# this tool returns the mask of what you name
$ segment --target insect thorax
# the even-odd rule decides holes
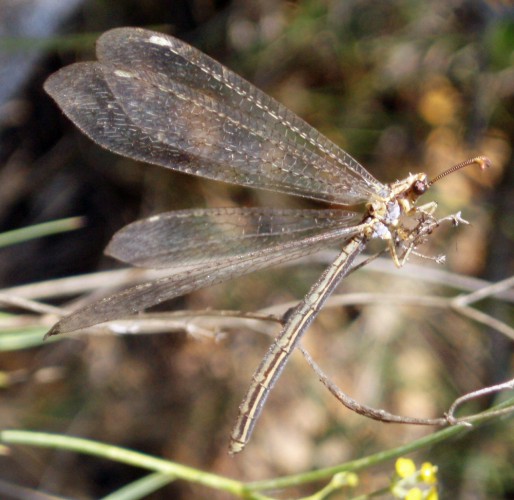
[[[411,174],[404,179],[395,182],[389,185],[389,192],[388,196],[382,199],[377,199],[367,205],[368,212],[368,216],[366,220],[369,224],[366,233],[367,237],[371,239],[377,238],[390,241],[397,239],[398,233],[404,234],[404,231],[400,220],[403,215],[411,216],[419,212],[415,207],[416,200],[428,189],[427,175],[423,173]],[[425,212],[422,208],[421,212]]]

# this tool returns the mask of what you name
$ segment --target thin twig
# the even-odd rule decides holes
[[[495,283],[484,286],[472,293],[467,294],[456,297],[453,301],[456,306],[465,306],[491,296],[497,296],[501,293],[514,287],[514,276]]]
[[[457,423],[466,425],[470,425],[471,422],[486,415],[491,417],[511,413],[514,409],[514,405],[511,405],[505,408],[489,410],[476,415],[459,418],[455,418],[454,414],[458,407],[466,402],[476,399],[485,395],[489,395],[495,393],[506,390],[510,390],[514,389],[514,379],[498,384],[480,389],[469,393],[456,399],[447,412],[446,417],[451,424]]]
[[[360,403],[355,400],[341,390],[324,372],[319,365],[315,362],[306,349],[301,346],[299,348],[308,363],[317,375],[322,384],[330,391],[332,395],[346,407],[354,412],[372,419],[384,422],[423,425],[428,425],[443,426],[448,424],[447,418],[426,419],[396,415],[388,412],[382,409],[376,409]]]
[[[0,293],[0,304],[16,307],[30,311],[42,314],[52,314],[60,316],[65,313],[64,309],[46,304],[33,300],[25,298],[12,294]]]
[[[114,287],[119,288],[170,275],[181,270],[154,270],[127,268],[82,275],[45,281],[2,289],[0,293],[7,295],[30,299],[47,299],[84,294],[105,287]],[[493,283],[475,278],[468,277],[442,270],[436,267],[420,266],[408,262],[400,271],[393,265],[389,259],[373,256],[370,262],[369,257],[358,259],[357,266],[362,266],[364,260],[366,264],[365,271],[386,273],[409,278],[415,277],[417,282],[435,283],[462,290],[471,291],[481,290],[485,287],[496,286]],[[325,251],[308,258],[288,262],[283,267],[297,266],[307,262],[314,263],[327,264],[331,262],[335,253],[330,251]],[[502,287],[487,295],[510,302],[514,302],[514,292]]]
[[[484,325],[501,333],[506,336],[512,340],[514,340],[514,329],[509,326],[505,323],[490,315],[471,307],[463,306],[459,306],[453,308],[458,313],[476,322]]]

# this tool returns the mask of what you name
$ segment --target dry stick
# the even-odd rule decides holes
[[[454,311],[478,323],[482,324],[498,331],[512,340],[514,340],[514,329],[507,325],[507,324],[488,314],[468,306],[457,306],[451,301],[450,307],[452,307]]]
[[[510,390],[514,389],[514,379],[500,384],[483,388],[466,394],[456,399],[450,407],[443,417],[431,419],[427,418],[420,418],[397,415],[393,414],[382,409],[377,409],[358,402],[345,393],[331,380],[314,360],[303,346],[298,347],[310,366],[314,371],[323,385],[327,388],[332,395],[348,409],[366,417],[387,423],[395,423],[419,425],[432,425],[436,426],[455,425],[459,425],[472,426],[472,421],[481,419],[485,416],[494,417],[510,413],[514,411],[514,405],[497,410],[491,410],[463,417],[458,418],[454,416],[456,409],[465,402],[476,399],[482,396],[506,390]]]
[[[0,290],[1,293],[31,299],[45,299],[82,294],[86,292],[91,292],[103,287],[120,287],[170,274],[170,270],[164,271],[146,270],[131,268],[107,271],[45,281],[12,287]]]
[[[359,403],[343,392],[329,379],[304,348],[300,346],[300,350],[320,380],[341,403],[351,410],[370,418],[383,421],[423,425],[469,424],[478,415],[458,419],[453,416],[457,407],[463,403],[490,393],[513,388],[514,382],[510,381],[469,393],[457,399],[452,405],[444,418],[424,419],[394,415],[382,409],[376,409]],[[448,300],[432,297],[404,297],[404,302],[422,302],[426,305],[451,308],[455,311],[476,321],[487,325],[514,339],[514,331],[504,323],[467,305],[487,297],[498,294],[512,287],[514,283],[514,276],[496,284],[490,284],[470,293]],[[164,324],[169,328],[180,329],[194,335],[212,334],[209,330],[203,329],[189,321],[185,322],[169,322],[173,314],[166,314],[167,319],[159,315],[146,315],[142,324],[138,320],[137,325],[127,329],[127,325],[134,324],[134,320],[128,320],[112,322],[108,328],[118,333],[140,333],[145,327],[151,331],[161,330]],[[0,293],[0,302],[38,312],[50,314],[62,314],[64,310],[21,297]],[[249,314],[224,311],[201,311],[193,313],[196,318],[200,315],[223,318],[236,316],[242,319],[278,322],[281,318],[268,314],[253,313]],[[451,220],[455,223],[462,222],[459,213],[455,216],[450,216],[427,226],[424,232],[417,233],[417,238],[405,251],[409,251],[422,242],[423,237],[444,220]],[[355,300],[355,295],[351,297],[346,296],[344,302],[348,303],[348,298],[354,303],[376,301],[378,296],[382,302],[385,297],[372,294],[360,294],[360,301]],[[364,266],[379,256],[378,254],[367,259],[353,268],[352,272]],[[491,416],[511,412],[512,407],[492,412]],[[60,280],[54,280],[53,287],[57,284]],[[395,296],[395,302],[398,303],[399,296]],[[97,273],[103,275],[112,273]]]
[[[459,406],[468,401],[487,395],[505,390],[510,390],[514,389],[514,378],[508,381],[471,392],[456,399],[449,409],[446,415],[449,424],[462,424],[471,426],[470,422],[486,415],[491,416],[496,416],[506,414],[512,412],[514,409],[514,405],[512,405],[502,409],[489,411],[459,419],[455,418],[454,414],[458,407]]]
[[[390,413],[382,409],[377,409],[359,403],[341,390],[323,371],[306,350],[300,344],[299,348],[307,361],[320,380],[336,399],[349,409],[357,413],[379,421],[421,425],[435,425],[439,426],[460,424],[465,425],[471,425],[470,421],[479,417],[478,415],[461,418],[455,418],[454,413],[457,407],[464,402],[501,390],[512,389],[514,385],[514,381],[510,381],[471,392],[457,399],[451,406],[449,410],[442,418],[428,419],[401,416]],[[444,304],[448,307],[467,316],[490,326],[494,324],[497,329],[513,339],[512,330],[507,325],[485,314],[466,306],[466,304],[492,294],[497,293],[511,287],[514,282],[514,277],[504,281],[450,301],[441,301],[438,305]],[[405,251],[406,256],[415,248],[418,240],[422,241],[423,236],[430,233],[432,226],[421,226],[427,228],[426,233],[417,233],[416,239]],[[437,226],[444,220],[452,220],[456,224],[463,221],[459,213],[455,216],[450,216],[439,221],[434,221],[433,227]],[[504,409],[490,412],[491,416],[508,413],[514,410],[514,406]],[[355,266],[352,272],[363,265]]]
[[[378,272],[396,277],[409,280],[410,279],[443,286],[466,292],[471,292],[479,290],[487,286],[496,284],[485,280],[469,276],[460,275],[434,266],[419,265],[411,262],[406,263],[404,267],[399,269],[391,265],[390,259],[384,257],[377,259],[366,267],[366,271]],[[308,258],[308,261],[323,264],[330,262],[336,254],[336,251],[327,250]],[[494,293],[494,297],[510,303],[514,303],[514,290],[510,289],[499,290]]]
[[[380,303],[387,303],[396,306],[413,305],[424,307],[447,309],[500,332],[510,338],[514,338],[514,328],[488,314],[468,306],[454,305],[454,298],[444,298],[429,295],[417,296],[402,294],[389,295],[374,293],[354,293],[350,294],[337,294],[332,296],[327,302],[325,308],[345,307],[359,305],[370,305]],[[294,306],[295,302],[293,301],[261,310],[262,313],[274,313]]]
[[[13,303],[17,298],[36,299],[47,299],[71,295],[77,295],[96,290],[102,287],[112,287],[114,282],[116,289],[171,274],[169,270],[161,271],[126,268],[128,269],[106,271],[50,280],[7,288],[0,291],[6,303]],[[483,298],[493,296],[510,302],[514,302],[514,293],[507,291],[512,285],[507,282],[514,277],[497,283],[492,283],[479,279],[461,276],[439,269],[429,268],[409,263],[402,270],[404,277],[412,270],[418,280],[431,281],[457,288],[471,290],[481,294],[478,298],[466,299],[470,302]],[[319,255],[287,263],[287,265],[297,265],[303,262],[318,262],[324,264],[332,260],[332,252],[320,252]],[[397,268],[391,268],[389,259],[382,259],[378,258],[370,270],[398,274]],[[359,266],[367,265],[379,255],[364,260]],[[467,294],[460,297],[455,297],[455,301],[461,301],[472,294]],[[487,288],[491,286],[491,292]]]
[[[46,304],[30,299],[25,298],[18,296],[5,293],[0,293],[0,304],[3,304],[9,306],[21,308],[30,311],[42,314],[48,314],[61,315],[67,313],[64,309]]]
[[[493,296],[495,296],[504,291],[514,287],[514,277],[510,277],[495,283],[490,284],[479,289],[474,292],[466,294],[461,295],[453,299],[455,306],[465,306],[483,299]]]
[[[397,415],[359,403],[341,390],[323,371],[310,355],[306,349],[300,346],[300,350],[319,379],[336,398],[347,408],[359,414],[379,421],[409,424],[442,426],[450,424],[471,425],[471,422],[487,415],[491,417],[513,412],[514,406],[459,418],[453,417],[457,407],[467,401],[492,393],[514,388],[514,380],[468,393],[456,399],[444,417],[429,419],[410,417]],[[385,298],[400,302],[440,308],[452,309],[475,320],[498,329],[503,332],[512,333],[510,327],[492,317],[466,306],[455,305],[454,299],[445,299],[427,296],[422,297],[402,296],[389,297],[378,294],[352,294],[339,297],[335,296],[331,302],[348,305],[355,304],[383,302]],[[246,313],[235,311],[214,311],[206,310],[193,313],[183,312],[148,314],[143,321],[150,321],[154,319],[164,320],[174,318],[194,316],[214,317],[227,319],[233,317],[245,320],[252,320],[267,321],[283,323],[280,317],[264,313]],[[181,326],[188,331],[189,322]],[[480,314],[474,316],[470,314],[471,310]],[[124,322],[115,322],[120,325]],[[486,287],[491,290],[491,286]]]
[[[106,329],[117,334],[149,334],[158,332],[183,331],[195,337],[203,337],[218,338],[216,330],[231,328],[239,328],[243,325],[248,327],[247,322],[265,322],[282,323],[282,317],[265,313],[248,313],[240,311],[222,310],[212,310],[208,309],[195,311],[177,311],[165,313],[141,313],[135,317],[111,321],[107,323],[96,325],[85,330],[96,334],[105,332]],[[208,318],[219,320],[210,323],[208,327],[199,326],[198,318]]]
[[[390,413],[382,409],[376,409],[358,402],[345,393],[328,377],[317,363],[313,359],[308,352],[303,346],[299,346],[300,350],[310,366],[314,371],[323,385],[329,390],[332,395],[346,407],[354,412],[372,419],[392,423],[399,423],[423,425],[436,425],[440,426],[448,424],[447,418],[427,419],[423,419],[412,417],[401,416]]]
[[[378,421],[422,425],[471,425],[471,421],[483,417],[484,413],[460,418],[453,417],[457,407],[467,401],[479,398],[484,395],[514,388],[514,379],[503,383],[473,391],[456,399],[442,418],[428,419],[400,416],[388,412],[382,409],[377,409],[359,403],[341,390],[323,371],[303,347],[298,346],[303,355],[320,380],[336,399],[349,409],[357,413]],[[431,305],[446,306],[465,316],[492,327],[514,339],[514,331],[507,325],[486,314],[472,308],[466,305],[482,298],[498,293],[514,285],[514,276],[496,284],[487,286],[475,292],[449,300],[433,300]],[[488,416],[498,416],[514,411],[514,405],[503,409],[486,412]],[[397,295],[394,300],[398,300]]]
[[[310,355],[306,349],[301,346],[299,348],[305,358],[320,380],[335,397],[346,407],[359,414],[379,421],[421,425],[433,425],[437,426],[452,425],[471,425],[471,422],[487,415],[493,417],[513,412],[513,406],[499,410],[494,410],[460,418],[453,417],[456,409],[465,402],[492,393],[514,388],[514,380],[468,393],[456,399],[444,417],[429,419],[410,417],[397,415],[359,403],[341,390],[323,371]],[[269,322],[284,323],[279,317],[270,314],[248,313],[237,311],[217,311],[205,310],[192,313],[188,312],[158,313],[144,315],[143,323],[154,319],[163,321],[167,319],[184,317],[199,316],[219,318],[237,318],[241,320],[264,321]],[[452,299],[442,299],[438,297],[417,297],[403,296],[399,298],[396,295],[395,299],[420,305],[453,309],[459,311],[472,309],[467,307],[455,307],[452,303]],[[378,294],[354,294],[342,297],[346,304],[353,304],[382,302],[384,297]],[[494,319],[488,316],[488,320],[471,318],[491,326]],[[189,333],[190,322],[178,324]],[[496,323],[507,327],[503,323],[496,321]],[[122,325],[125,321],[115,322]]]
[[[95,273],[90,275],[49,281],[7,289],[0,293],[0,302],[40,313],[62,315],[68,313],[66,309],[53,307],[30,299],[30,297],[50,297],[67,293],[71,294],[81,292],[85,289],[93,289],[99,286],[99,281],[103,282],[107,281],[112,285],[113,277],[123,277],[127,281],[140,281],[134,277],[144,275],[147,280],[147,272],[138,270],[124,270],[99,273]],[[483,287],[470,294],[460,296],[453,299],[454,309],[475,320],[489,325],[505,334],[510,338],[514,338],[514,331],[503,323],[473,309],[466,308],[463,306],[487,297],[500,294],[514,285],[514,277]],[[404,254],[404,258],[417,246],[423,242],[423,238],[442,222],[451,221],[456,225],[460,223],[466,223],[459,213],[445,217],[428,225],[421,219],[418,225],[424,230],[415,232],[416,236],[415,241],[409,242]],[[352,272],[368,264],[385,251],[368,258],[353,268]],[[150,271],[150,274],[155,274],[155,271]]]
[[[267,312],[247,313],[239,311],[219,310],[204,310],[195,312],[180,311],[166,313],[155,313],[141,314],[138,318],[113,321],[102,327],[91,328],[91,332],[98,333],[105,331],[106,326],[110,330],[119,334],[149,333],[166,329],[176,331],[185,331],[193,336],[206,335],[213,336],[213,331],[195,325],[191,320],[200,317],[224,319],[238,318],[238,320],[283,323],[284,318]],[[299,348],[308,363],[328,390],[347,408],[366,417],[380,421],[420,425],[430,425],[441,426],[449,424],[471,425],[472,421],[483,417],[484,413],[460,418],[453,417],[457,407],[467,401],[489,394],[514,388],[514,380],[468,393],[456,399],[444,417],[432,419],[417,418],[397,415],[359,403],[341,390],[323,371],[310,355],[306,349],[301,346]],[[481,323],[488,325],[507,335],[512,336],[512,329],[505,324],[488,315],[463,304],[467,304],[466,296],[458,296],[459,301],[430,296],[414,297],[408,295],[391,297],[380,294],[360,293],[332,297],[327,307],[364,304],[382,303],[386,300],[402,305],[407,303],[428,307],[434,307],[451,309]],[[490,411],[486,415],[495,416],[510,413],[514,408],[510,407],[504,409]],[[502,288],[489,285],[484,287],[491,294],[496,293]],[[222,321],[218,327],[235,327]],[[486,295],[480,290],[468,295]],[[28,307],[34,307],[33,301],[29,301]],[[186,321],[177,321],[181,318],[192,318]],[[510,280],[504,280],[504,284]]]
[[[345,306],[389,302],[393,304],[412,304],[426,307],[451,308],[456,312],[472,320],[490,327],[514,340],[514,329],[503,322],[483,312],[465,305],[474,301],[468,299],[468,295],[475,297],[498,296],[506,289],[513,278],[509,278],[498,283],[487,284],[483,288],[469,294],[449,299],[430,296],[397,295],[393,297],[381,294],[367,293],[360,293],[340,295],[333,295],[327,302],[326,308]],[[157,328],[147,326],[158,317],[162,322],[159,329],[171,328],[171,330],[185,329],[182,323],[166,323],[167,318],[172,319],[178,317],[237,317],[243,320],[251,319],[255,320],[281,322],[281,317],[273,313],[295,306],[294,301],[264,309],[257,313],[211,310],[188,312],[180,311],[155,314],[141,314],[134,318],[112,322],[114,326],[110,328],[117,333],[146,333],[153,332]],[[35,301],[12,295],[6,291],[0,294],[0,300],[7,304],[46,314],[63,314],[66,310]],[[16,316],[0,320],[0,328],[14,328],[34,323],[34,316]],[[44,283],[44,288],[48,291],[57,287],[61,279]],[[101,279],[113,273],[95,273],[93,281],[101,274]],[[358,265],[359,267],[375,258],[375,256]],[[71,278],[72,282],[81,282],[80,278]],[[90,331],[96,332],[99,328],[91,328]],[[105,324],[100,329],[106,329]],[[227,327],[226,323],[221,326]]]

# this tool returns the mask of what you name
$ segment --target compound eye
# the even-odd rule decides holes
[[[419,196],[425,193],[427,189],[427,185],[425,181],[418,180],[413,183],[412,187],[412,191],[418,196]]]

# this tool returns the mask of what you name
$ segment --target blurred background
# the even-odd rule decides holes
[[[294,1],[260,0],[129,0],[114,2],[98,0],[5,0],[0,2],[0,224],[1,232],[64,217],[83,216],[82,229],[0,249],[0,286],[4,288],[121,267],[102,252],[114,232],[135,219],[173,209],[224,206],[322,207],[306,200],[211,182],[128,160],[104,151],[78,132],[41,88],[51,72],[76,61],[94,59],[94,41],[102,32],[117,26],[140,26],[174,35],[204,51],[286,105],[360,161],[378,179],[387,183],[422,170],[431,176],[478,153],[490,156],[494,167],[484,172],[474,167],[440,181],[423,201],[437,200],[439,216],[461,211],[470,226],[441,227],[422,250],[425,255],[447,254],[445,266],[417,259],[396,274],[392,263],[364,268],[344,281],[336,293],[386,293],[399,301],[326,309],[310,329],[303,344],[336,382],[357,400],[397,413],[421,417],[439,417],[457,396],[512,377],[512,342],[502,335],[447,311],[402,304],[401,296],[427,294],[448,297],[461,293],[452,280],[430,280],[439,271],[497,281],[514,274],[514,187],[512,144],[514,133],[514,11],[510,1],[420,0],[316,0]],[[299,353],[295,354],[273,392],[247,450],[235,458],[227,456],[228,437],[242,396],[271,339],[242,326],[195,339],[183,332],[138,336],[78,335],[25,349],[0,351],[0,426],[62,433],[104,441],[243,480],[264,479],[333,465],[405,443],[432,431],[428,428],[383,424],[350,413],[329,395]],[[512,423],[507,419],[420,453],[415,459],[439,465],[443,498],[514,498]],[[146,473],[140,470],[80,455],[20,447],[0,459],[0,489],[12,484],[72,498],[99,498]],[[311,264],[261,272],[172,301],[165,310],[224,309],[252,311],[301,299],[328,261],[321,258]],[[218,498],[213,492],[176,482],[150,498]],[[391,463],[360,475],[363,493],[384,486],[393,469]],[[511,302],[489,299],[478,308],[512,325]],[[472,411],[487,407],[492,401],[480,400]],[[286,494],[309,494],[311,485]]]

